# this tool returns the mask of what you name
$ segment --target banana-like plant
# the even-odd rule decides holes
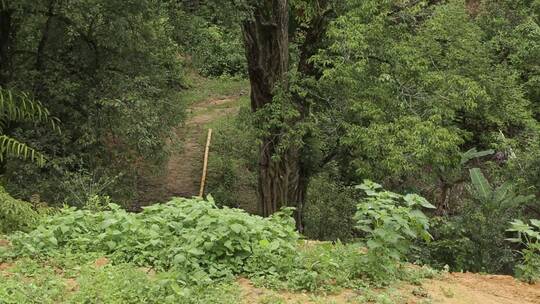
[[[536,196],[532,195],[525,196],[516,194],[513,190],[511,183],[507,182],[498,187],[494,188],[489,182],[479,168],[469,169],[473,192],[477,199],[487,204],[487,206],[494,208],[510,208],[517,207],[533,200]]]
[[[38,101],[31,98],[28,94],[22,93],[17,93],[11,90],[0,87],[0,161],[9,156],[25,159],[29,159],[42,167],[46,160],[43,154],[30,147],[24,143],[17,140],[5,134],[4,131],[9,122],[24,122],[41,123],[50,125],[53,130],[59,131],[58,123],[58,119],[51,116],[50,112]]]

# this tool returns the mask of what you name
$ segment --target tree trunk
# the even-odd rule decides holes
[[[251,86],[251,106],[254,113],[273,101],[275,89],[287,90],[288,86],[289,56],[289,8],[287,0],[262,0],[254,9],[252,18],[242,24]],[[289,147],[282,151],[277,151],[282,139],[282,130],[270,130],[270,134],[261,139],[259,163],[259,203],[262,216],[268,216],[279,210],[284,205],[294,206],[301,210],[304,202],[307,183],[302,174],[300,162],[300,150],[295,147]],[[296,212],[297,227],[302,230],[301,212]],[[286,122],[293,125],[295,122]]]
[[[6,7],[2,7],[0,6],[0,87],[5,87],[9,81],[10,67],[10,56],[9,52],[12,39],[12,17],[13,11]],[[4,174],[6,170],[6,159],[0,161],[0,175]]]
[[[7,8],[0,11],[0,86],[6,85],[9,75],[9,62],[10,64],[9,51],[10,47],[12,38],[12,10]]]
[[[296,207],[295,217],[298,229],[302,230],[302,210],[306,192],[307,180],[301,173],[299,149],[291,148],[284,152],[277,152],[275,142],[276,138],[265,138],[260,148],[259,188],[259,200],[261,211],[263,216],[268,216],[279,210],[282,206],[292,206]],[[275,155],[279,155],[279,159],[273,159]]]

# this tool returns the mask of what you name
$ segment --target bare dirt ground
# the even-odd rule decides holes
[[[453,273],[448,275],[443,280],[432,280],[427,282],[423,285],[427,292],[433,299],[433,303],[456,304],[476,303],[479,304],[540,304],[540,284],[533,285],[520,282],[510,276],[494,275],[484,275],[469,273]]]
[[[540,284],[532,285],[520,282],[509,276],[495,275],[484,275],[469,273],[450,273],[438,279],[427,280],[423,282],[421,286],[403,286],[394,292],[388,292],[389,303],[416,304],[533,304],[540,304]],[[369,303],[360,291],[346,290],[336,295],[315,295],[307,293],[276,292],[261,288],[254,287],[248,279],[240,279],[236,282],[241,286],[243,299],[245,304],[258,303],[274,303],[307,304],[330,303],[338,304],[351,303]],[[374,293],[382,294],[386,292],[382,290]]]

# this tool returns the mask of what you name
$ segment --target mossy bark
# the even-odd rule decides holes
[[[287,91],[288,85],[289,59],[289,6],[287,0],[266,0],[260,2],[254,9],[252,18],[250,18],[242,24],[251,86],[251,106],[254,113],[274,101],[274,93],[277,88]],[[302,174],[300,159],[300,149],[293,147],[277,150],[282,142],[283,134],[278,130],[271,130],[271,134],[261,138],[259,165],[259,208],[263,216],[269,216],[284,206],[294,206],[301,210],[304,201],[307,183]],[[302,229],[301,213],[296,212],[297,228]],[[296,122],[284,122],[292,124]]]

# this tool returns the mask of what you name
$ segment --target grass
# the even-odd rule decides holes
[[[327,259],[334,255],[339,256],[335,262],[342,262],[344,251],[346,256],[356,247],[335,248],[328,244],[309,246],[299,244],[299,250],[305,253],[297,269],[305,269],[307,265],[321,265],[325,273],[321,273],[321,278],[327,286],[319,285],[311,293],[301,288],[304,283],[297,280],[296,275],[305,275],[302,270],[287,278],[288,282],[279,283],[263,279],[250,287],[238,284],[234,278],[215,281],[210,284],[183,284],[176,279],[180,276],[173,270],[161,272],[127,263],[116,264],[104,257],[97,254],[67,254],[44,258],[20,258],[13,260],[0,260],[0,303],[171,303],[231,304],[236,303],[354,303],[405,303],[405,298],[400,293],[400,284],[408,284],[433,275],[433,270],[411,267],[405,282],[397,282],[383,289],[355,283],[350,286],[346,278],[330,265],[335,263]]]
[[[3,264],[0,273],[0,303],[217,303],[239,303],[240,295],[238,286],[232,282],[223,282],[205,286],[180,287],[174,280],[170,279],[174,274],[165,272],[156,274],[152,271],[129,264],[121,264],[117,265],[107,264],[103,265],[90,261],[83,262],[87,257],[79,256],[79,264],[73,262],[74,257],[40,261],[26,258],[18,260],[12,264]]]
[[[234,96],[247,95],[249,91],[249,81],[246,79],[226,77],[216,78],[204,78],[193,73],[188,77],[188,81],[190,88],[181,93],[180,97],[183,101],[183,103],[189,106],[206,100],[224,98]]]

